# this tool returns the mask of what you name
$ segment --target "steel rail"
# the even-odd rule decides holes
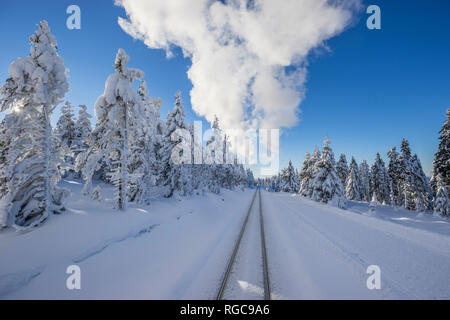
[[[261,198],[261,191],[259,188],[259,209],[260,217],[261,243],[262,251],[263,267],[264,289],[264,299],[266,300],[271,300],[270,286],[268,268],[267,256],[264,226]]]
[[[221,300],[223,296],[228,279],[232,269],[233,263],[234,265],[235,258],[239,249],[240,243],[244,233],[254,202],[258,190],[256,190],[251,202],[250,206],[249,206],[247,214],[242,226],[241,230],[235,245],[234,249],[227,266],[221,285],[218,292],[216,300]]]

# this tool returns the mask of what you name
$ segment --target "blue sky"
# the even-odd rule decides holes
[[[337,158],[340,153],[345,153],[349,159],[353,155],[359,161],[366,159],[371,163],[379,151],[384,157],[390,147],[399,144],[403,136],[409,140],[413,151],[419,155],[426,172],[430,173],[432,160],[438,144],[438,132],[445,118],[445,110],[450,107],[450,2],[445,0],[421,1],[409,1],[392,0],[365,2],[365,6],[375,3],[381,7],[382,30],[367,30],[366,25],[367,13],[361,12],[353,25],[340,35],[326,42],[329,50],[320,50],[310,54],[306,87],[306,97],[301,106],[300,122],[293,128],[283,130],[280,143],[282,168],[291,159],[296,167],[300,167],[305,153],[313,150],[316,145],[321,146],[325,136],[329,136]],[[2,82],[7,78],[9,64],[18,57],[29,55],[28,37],[34,32],[37,23],[43,19],[47,20],[59,44],[59,52],[70,71],[70,93],[65,97],[74,104],[86,104],[91,114],[97,97],[102,94],[106,77],[114,71],[112,65],[118,48],[124,48],[131,57],[129,66],[144,69],[151,96],[163,97],[164,103],[161,113],[163,119],[172,106],[174,93],[181,89],[187,115],[187,121],[200,120],[190,108],[189,93],[192,86],[186,75],[191,60],[182,57],[180,50],[175,50],[175,58],[167,59],[164,51],[148,49],[142,42],[134,40],[117,25],[118,16],[125,17],[124,9],[114,6],[113,0],[89,1],[44,0],[40,1],[2,0],[0,7],[0,27],[3,43],[0,53],[0,78]],[[72,3],[81,7],[81,30],[67,30],[66,25],[66,9]]]

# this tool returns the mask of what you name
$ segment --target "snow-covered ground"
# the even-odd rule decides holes
[[[244,208],[254,191],[223,191],[220,195],[193,196],[179,201],[172,199],[159,200],[144,208],[129,208],[125,213],[110,209],[112,204],[94,202],[81,195],[81,184],[76,181],[66,182],[63,187],[71,187],[72,193],[66,213],[53,217],[37,229],[28,233],[15,232],[11,229],[0,230],[0,299],[21,298],[45,299],[50,298],[74,299],[85,298],[134,298],[138,299],[169,298],[183,298],[185,291],[195,286],[196,276],[201,273],[204,286],[190,291],[192,297],[208,297],[216,293],[215,282],[219,282],[233,244],[229,239],[234,239],[240,226]],[[73,264],[79,265],[81,269],[81,290],[67,290],[66,285],[66,267]],[[204,264],[209,260],[215,261],[205,269]]]
[[[220,195],[191,196],[180,200],[172,199],[157,200],[147,207],[131,207],[125,212],[112,211],[110,202],[100,203],[81,196],[81,182],[65,180],[62,184],[72,190],[67,212],[52,217],[36,230],[24,233],[6,229],[0,231],[0,299],[45,299],[49,298],[70,299],[214,299],[253,195],[254,190],[236,191],[223,191]],[[374,213],[369,213],[368,204],[351,202],[348,210],[343,210],[285,193],[270,193],[262,191],[261,195],[265,225],[267,250],[272,297],[282,299],[322,298],[341,299],[353,298],[362,299],[387,298],[399,299],[436,298],[450,299],[450,220],[379,206]],[[262,298],[261,249],[259,239],[258,203],[256,200],[241,246],[225,297]],[[73,263],[81,267],[81,290],[67,290],[65,269]],[[378,265],[381,269],[381,290],[368,290],[366,286],[366,270],[369,265]]]
[[[335,299],[450,299],[450,221],[428,216],[419,216],[415,213],[403,210],[396,211],[387,207],[378,207],[374,213],[369,213],[368,204],[358,203],[349,203],[349,211],[328,206],[303,198],[284,193],[278,194],[265,192],[262,199],[265,217],[268,257],[273,292],[290,299],[316,298]],[[368,265],[378,265],[381,270],[381,290],[367,290],[366,281],[369,276],[366,272]]]

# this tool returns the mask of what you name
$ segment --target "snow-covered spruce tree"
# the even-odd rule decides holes
[[[236,174],[236,180],[235,185],[239,188],[243,190],[243,189],[248,187],[248,180],[247,173],[243,165],[237,163],[237,158],[235,158],[234,164],[233,168],[234,167]]]
[[[246,170],[247,176],[247,180],[249,188],[250,187],[254,186],[255,182],[254,176],[252,170],[248,168]]]
[[[55,133],[56,137],[59,139],[57,147],[64,148],[70,149],[75,139],[75,120],[74,115],[73,108],[70,102],[66,101],[64,105],[62,106],[59,119],[56,124]]]
[[[155,186],[162,184],[162,179],[161,174],[163,166],[162,159],[162,145],[163,139],[164,125],[160,118],[160,113],[159,111],[163,103],[162,99],[158,98],[150,98],[150,106],[149,113],[150,111],[149,120],[150,118],[152,123],[149,127],[151,130],[150,134],[152,142],[152,150],[149,155],[150,159],[149,161],[153,179],[155,183]]]
[[[115,208],[121,210],[125,209],[127,205],[128,173],[128,168],[130,151],[131,139],[134,135],[133,131],[137,128],[131,124],[135,118],[141,102],[138,94],[132,89],[131,85],[136,78],[139,79],[143,78],[144,74],[141,70],[128,68],[127,65],[129,57],[123,49],[119,49],[117,53],[114,66],[117,73],[110,75],[106,81],[104,93],[99,97],[95,105],[95,111],[98,121],[97,125],[92,134],[95,136],[94,142],[87,151],[85,157],[85,164],[82,171],[84,179],[86,180],[85,189],[90,189],[92,184],[92,178],[96,170],[100,169],[103,159],[108,165],[109,170],[108,175],[109,179],[115,187]]]
[[[77,160],[79,155],[84,153],[89,149],[88,140],[92,130],[91,127],[91,115],[87,111],[87,107],[84,105],[79,105],[78,107],[79,109],[78,116],[75,122],[75,137],[72,145],[72,149],[74,161],[74,165],[73,169],[75,173],[75,177],[81,178],[81,170]]]
[[[297,193],[299,190],[299,184],[298,177],[293,166],[292,161],[289,161],[288,166],[288,167],[283,169],[281,173],[281,182],[280,180],[281,186],[280,184],[281,191],[291,193]]]
[[[447,109],[446,114],[447,118],[439,132],[440,134],[439,140],[440,140],[439,146],[434,158],[431,182],[435,194],[434,199],[434,212],[443,216],[450,216],[450,203],[449,199],[450,183],[450,109]]]
[[[402,202],[403,196],[402,198],[401,180],[402,168],[401,170],[402,165],[401,163],[400,156],[396,150],[395,146],[389,150],[387,154],[390,160],[388,167],[389,184],[390,194],[390,201],[392,205],[397,206],[402,206]]]
[[[299,193],[301,196],[305,188],[307,190],[306,186],[308,183],[310,179],[309,174],[309,166],[311,158],[311,156],[309,152],[308,151],[305,155],[299,175]]]
[[[224,178],[223,155],[223,135],[219,125],[219,121],[216,116],[211,126],[212,132],[206,143],[206,146],[203,151],[204,151],[204,171],[205,179],[208,184],[208,190],[213,193],[219,194],[222,183]]]
[[[75,135],[72,148],[75,155],[75,157],[81,152],[86,151],[88,147],[87,142],[87,138],[90,134],[92,130],[91,127],[91,120],[92,116],[88,113],[86,105],[79,105],[78,117],[75,122],[74,131],[75,131]]]
[[[398,206],[403,206],[409,210],[422,210],[423,207],[426,210],[431,209],[432,205],[432,199],[431,190],[428,179],[424,173],[420,161],[416,155],[412,156],[409,143],[406,139],[402,139],[401,148],[401,154],[397,153],[394,146],[388,153],[390,160],[388,171],[390,181],[391,199],[391,204]]]
[[[256,186],[264,186],[264,187],[267,191],[274,192],[278,192],[281,190],[275,191],[278,177],[279,177],[280,173],[277,175],[275,175],[264,178],[257,178],[256,181]]]
[[[237,163],[237,158],[235,158],[234,163],[232,166],[233,170],[233,188],[238,188],[242,189],[246,187],[248,187],[247,180],[247,176],[244,168],[242,164]]]
[[[313,190],[312,199],[319,202],[328,203],[332,203],[342,208],[346,206],[346,202],[344,196],[344,192],[342,184],[337,174],[333,151],[330,146],[330,142],[328,136],[324,142],[324,145],[320,160],[316,163],[313,184]]]
[[[15,122],[19,121],[19,115],[14,112],[6,115],[0,124],[0,228],[8,226],[9,222],[9,217],[8,213],[6,209],[9,203],[8,192],[8,186],[11,175],[10,169],[13,167],[8,163],[8,156],[14,137],[9,135],[10,133],[10,125],[15,125]]]
[[[277,175],[273,177],[271,183],[271,187],[274,192],[280,192],[281,190],[281,173],[278,173]]]
[[[3,133],[6,137],[7,144],[1,157],[6,160],[6,171],[8,175],[7,188],[7,195],[2,198],[3,205],[1,221],[8,225],[12,225],[19,229],[31,228],[39,224],[49,217],[50,213],[58,213],[65,208],[63,202],[68,191],[55,187],[60,178],[57,166],[57,155],[53,133],[50,120],[54,110],[69,89],[66,72],[63,60],[57,53],[57,43],[46,21],[40,21],[38,30],[30,37],[31,48],[29,57],[19,58],[10,65],[9,76],[0,92],[3,97],[0,99],[1,111],[11,110],[11,113],[5,116],[4,123],[6,127]]]
[[[229,137],[224,133],[222,141],[223,145],[222,148],[223,152],[221,169],[222,169],[221,183],[221,187],[227,189],[232,190],[237,184],[237,172],[234,167],[237,163],[227,163],[227,156],[234,161],[233,156],[231,152],[230,147]]]
[[[223,141],[224,142],[223,149],[223,162],[224,172],[223,187],[231,190],[237,187],[238,188],[242,189],[248,186],[247,177],[245,170],[243,165],[239,163],[237,155],[233,153],[231,143],[228,136],[225,133]]]
[[[196,139],[195,134],[196,136],[195,128],[193,123],[187,124],[187,126],[191,136],[191,164],[186,164],[190,169],[191,175],[191,179],[190,184],[193,192],[195,191],[197,195],[205,194],[207,190],[207,183],[203,178],[205,173],[204,170],[205,169],[203,164],[196,162],[197,161],[201,162],[202,158],[202,143],[201,139]]]
[[[377,152],[375,161],[371,169],[370,193],[373,195],[375,194],[375,198],[379,203],[383,204],[383,203],[387,204],[391,203],[390,202],[389,177],[388,176],[384,161],[381,158],[380,154]]]
[[[9,147],[11,144],[11,142],[14,137],[9,136],[9,123],[14,123],[18,118],[19,114],[13,112],[12,114],[6,115],[0,124],[0,200],[8,194],[8,182],[10,178],[9,168],[8,163],[8,159]],[[0,226],[2,226],[1,218],[0,220]],[[3,216],[6,218],[6,215]]]
[[[420,161],[416,153],[411,158],[411,172],[413,176],[414,186],[414,192],[415,210],[418,211],[432,210],[432,196],[429,181],[424,172]]]
[[[100,151],[104,142],[101,140],[104,135],[104,131],[106,131],[105,119],[98,119],[95,127],[85,139],[87,147],[84,151],[79,152],[75,159],[75,163],[74,170],[78,176],[84,179],[85,183],[81,193],[86,196],[92,192],[92,180],[98,180],[106,183],[110,183],[107,176],[111,169],[111,166],[109,157],[104,157]]]
[[[236,160],[233,160],[233,164],[230,164],[224,163],[225,174],[223,188],[230,189],[228,190],[233,190],[234,188],[239,187],[240,174],[240,170]],[[224,152],[226,152],[225,149]]]
[[[62,156],[63,161],[59,166],[61,174],[64,176],[71,170],[73,170],[74,162],[74,155],[72,149],[73,148],[76,134],[75,131],[75,122],[73,109],[71,103],[67,100],[61,109],[60,116],[55,128],[54,132],[56,139],[56,146],[59,150]]]
[[[163,169],[161,173],[163,177],[164,185],[167,188],[165,196],[168,197],[172,197],[175,191],[179,191],[181,195],[187,195],[189,190],[190,174],[187,165],[185,168],[185,163],[174,163],[172,156],[172,151],[175,146],[180,143],[180,140],[172,139],[172,136],[178,128],[186,130],[187,128],[184,122],[185,114],[181,98],[181,93],[178,91],[175,96],[175,102],[173,110],[168,113],[166,120],[163,139],[163,144],[161,152],[162,157]]]
[[[128,201],[149,204],[151,188],[155,186],[159,177],[155,168],[156,156],[156,152],[155,147],[158,133],[159,109],[161,105],[161,100],[156,98],[149,98],[146,82],[142,80],[137,91],[141,101],[140,106],[135,108],[129,123],[130,127],[130,152],[128,168],[129,174],[128,197]]]
[[[270,191],[271,192],[273,191],[272,188],[271,182],[273,177],[269,177],[271,178],[265,178],[263,179],[259,178],[255,180],[255,186],[263,186],[266,191]]]
[[[256,180],[256,184],[257,186],[260,185],[264,186],[264,189],[271,192],[274,192],[273,185],[274,176],[270,177],[268,177],[263,179],[259,178]]]
[[[149,129],[150,119],[147,118],[149,114],[146,109],[148,108],[147,101],[148,90],[147,89],[144,81],[141,81],[137,91],[140,101],[129,115],[128,120],[128,140],[129,144],[128,155],[128,176],[127,199],[130,202],[142,203],[146,202],[147,196],[147,192],[150,186],[148,178],[150,178],[150,165],[148,156],[150,152],[151,143]]]
[[[346,157],[344,154],[341,154],[339,160],[336,164],[336,168],[338,176],[341,180],[343,186],[347,185],[346,184],[346,181],[349,174],[349,170]]]
[[[139,85],[137,91],[142,103],[142,110],[141,108],[142,116],[146,119],[142,119],[142,124],[146,131],[148,131],[149,139],[153,138],[157,131],[157,127],[160,120],[160,116],[159,111],[162,105],[162,99],[158,98],[152,98],[149,96],[149,92],[146,81],[141,80]]]
[[[300,186],[299,195],[306,197],[311,198],[314,190],[313,181],[314,183],[314,176],[316,168],[316,163],[321,159],[321,155],[319,150],[317,146],[312,156],[309,156],[309,153],[306,154],[305,159],[302,165],[302,168],[300,174]]]
[[[368,165],[366,160],[363,160],[359,167],[360,181],[361,200],[364,201],[369,202],[371,201],[370,190],[370,170],[369,165]]]
[[[362,195],[360,188],[361,184],[360,181],[359,168],[357,163],[353,156],[350,165],[349,174],[346,180],[345,189],[345,195],[348,200],[360,201],[361,199],[361,193]]]
[[[450,217],[450,203],[449,190],[444,183],[444,178],[437,176],[435,182],[436,180],[437,185],[436,186],[437,192],[435,197],[434,198],[433,205],[434,213],[441,216],[446,217]]]
[[[415,209],[418,212],[424,212],[426,209],[425,205],[422,199],[424,199],[420,196],[416,198]]]
[[[162,100],[159,98],[150,98],[148,95],[149,93],[146,82],[142,80],[138,88],[138,93],[141,99],[142,105],[142,119],[141,123],[144,131],[147,136],[148,142],[151,146],[148,146],[151,158],[151,162],[155,161],[154,142],[158,133],[158,125],[160,121],[160,117],[159,110],[162,105]]]
[[[164,135],[164,125],[163,121],[159,119],[156,124],[156,130],[152,140],[153,151],[155,159],[151,163],[151,167],[156,176],[156,185],[160,186],[164,184],[162,173],[164,167],[163,160],[163,147],[164,143],[163,139]]]
[[[401,188],[402,202],[405,208],[409,210],[415,210],[415,195],[416,185],[415,176],[413,170],[412,159],[411,152],[408,140],[402,138],[400,160],[401,165],[400,186]]]

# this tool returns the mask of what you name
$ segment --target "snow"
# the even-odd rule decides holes
[[[254,190],[236,191],[223,190],[220,195],[211,194],[153,201],[151,205],[130,207],[125,211],[113,211],[112,186],[103,186],[105,202],[91,201],[89,197],[81,195],[82,181],[64,180],[59,185],[72,191],[66,213],[54,215],[44,224],[31,232],[14,232],[12,228],[0,230],[0,299],[214,299],[252,197]],[[349,201],[347,211],[288,193],[272,193],[261,191],[272,299],[450,299],[450,221],[444,218],[380,205],[371,213],[368,203]],[[258,201],[255,202],[225,294],[225,298],[261,299],[263,295]],[[65,269],[73,263],[81,267],[81,290],[67,290]],[[366,286],[368,265],[378,265],[381,269],[382,290],[369,290]]]
[[[269,262],[273,290],[290,299],[450,299],[450,221],[440,218],[421,215],[404,210],[394,211],[391,207],[379,206],[375,212],[370,214],[369,203],[349,201],[349,211],[321,204],[308,199],[281,193],[277,194],[264,192],[262,200],[266,212],[265,216]],[[381,269],[381,290],[368,290],[366,286],[367,272],[368,265],[378,265]],[[285,263],[288,256],[289,262]]]
[[[14,232],[12,228],[0,230],[0,299],[29,298],[45,299],[50,298],[75,299],[82,298],[184,298],[184,292],[190,289],[190,296],[206,296],[211,299],[216,293],[225,263],[233,246],[231,239],[236,238],[242,215],[242,203],[246,203],[253,193],[249,190],[243,192],[222,190],[221,195],[192,196],[181,201],[166,199],[152,202],[150,206],[130,208],[123,212],[113,210],[112,187],[103,186],[106,203],[99,203],[81,195],[82,185],[75,181],[63,181],[62,185],[72,191],[65,213],[54,216],[34,231],[28,232]],[[73,264],[79,265],[82,273],[82,291],[66,290],[66,268]],[[205,281],[215,283],[207,290],[203,287],[195,288],[195,276],[206,271]],[[209,258],[213,262],[206,267],[202,266]]]

